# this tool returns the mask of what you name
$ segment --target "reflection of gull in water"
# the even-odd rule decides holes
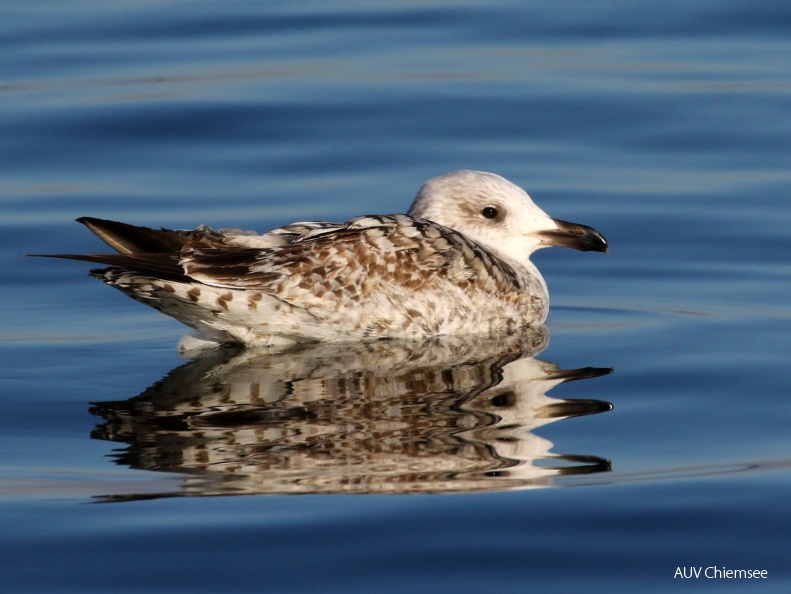
[[[324,341],[352,341],[371,338],[423,339],[429,336],[504,331],[544,323],[549,305],[546,283],[528,257],[539,247],[564,246],[586,251],[608,251],[606,240],[593,228],[552,219],[536,206],[523,189],[492,173],[459,171],[429,180],[420,190],[407,215],[362,216],[342,224],[321,222],[295,223],[260,236],[234,230],[214,231],[205,226],[193,231],[155,230],[91,218],[78,219],[120,253],[112,254],[58,256],[108,264],[111,268],[92,272],[100,280],[198,330],[204,336],[214,341],[261,345]]]
[[[521,337],[443,337],[422,342],[386,341],[353,344],[341,349],[324,344],[292,347],[281,352],[219,349],[181,366],[139,396],[126,401],[97,403],[91,411],[105,419],[93,436],[130,444],[116,456],[119,465],[188,474],[179,494],[188,495],[267,493],[384,493],[469,491],[550,486],[554,477],[565,474],[608,471],[610,463],[600,458],[549,453],[554,444],[534,434],[533,430],[554,420],[611,410],[610,404],[597,400],[562,400],[547,397],[544,393],[561,382],[599,376],[611,370],[594,368],[560,371],[556,365],[532,358],[546,346],[546,328],[540,327]]]

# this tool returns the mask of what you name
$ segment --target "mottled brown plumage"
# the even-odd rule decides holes
[[[317,341],[343,341],[376,338],[422,338],[433,335],[507,331],[544,322],[548,307],[548,293],[542,277],[528,258],[533,250],[550,245],[562,245],[584,250],[607,251],[607,245],[602,236],[590,228],[552,219],[535,206],[524,191],[494,174],[460,171],[428,181],[406,215],[371,215],[354,218],[345,223],[311,222],[292,224],[261,235],[233,230],[215,231],[205,226],[192,231],[153,229],[90,218],[78,219],[120,253],[112,254],[58,256],[107,264],[110,268],[92,272],[100,280],[194,328],[212,340],[264,344]]]

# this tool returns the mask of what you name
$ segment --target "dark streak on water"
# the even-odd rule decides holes
[[[0,586],[9,591],[524,592],[528,590],[665,592],[672,588],[788,592],[789,387],[791,211],[788,207],[791,123],[791,8],[776,2],[525,3],[401,2],[370,8],[344,2],[290,4],[85,2],[18,4],[0,19],[0,299],[0,554]],[[72,219],[86,214],[152,225],[270,227],[307,217],[340,220],[362,213],[403,211],[425,178],[462,166],[495,171],[524,186],[551,215],[600,228],[613,246],[608,256],[551,250],[536,255],[551,289],[550,344],[491,346],[472,338],[452,348],[297,353],[250,361],[228,353],[194,363],[179,359],[174,348],[183,328],[89,279],[82,264],[18,258],[25,252],[93,252],[101,246]],[[767,580],[673,580],[677,566],[769,570]],[[614,367],[611,375],[549,385],[540,372]]]

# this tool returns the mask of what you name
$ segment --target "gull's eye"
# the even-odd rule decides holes
[[[481,213],[485,218],[489,219],[493,219],[497,217],[499,211],[495,207],[487,206],[482,209]]]

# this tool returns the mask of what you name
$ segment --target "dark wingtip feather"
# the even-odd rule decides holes
[[[207,246],[224,245],[223,236],[206,227],[202,227],[192,231],[165,229],[167,228],[155,229],[118,222],[90,217],[81,217],[75,220],[83,224],[107,244],[120,253],[129,255],[148,253],[155,254],[176,253],[193,244]]]
[[[162,279],[180,282],[187,282],[191,280],[184,272],[177,258],[166,254],[30,254],[28,256],[67,259],[91,262],[122,268],[129,271]]]
[[[185,241],[178,232],[164,229],[158,230],[107,220],[90,217],[81,217],[75,220],[84,225],[112,248],[122,254],[151,253],[162,253],[178,251]]]

